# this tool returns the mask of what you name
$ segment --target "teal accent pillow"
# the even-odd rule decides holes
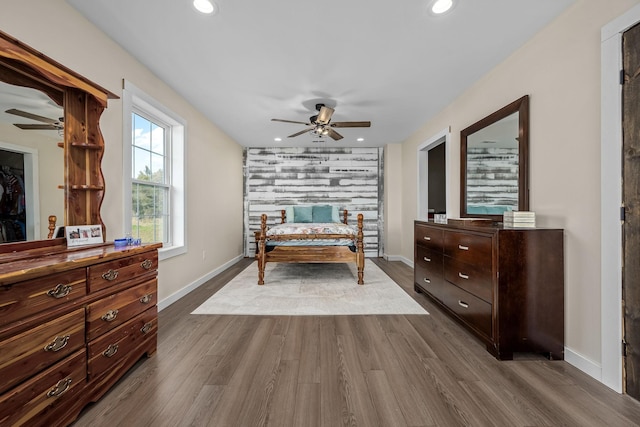
[[[293,206],[289,206],[285,208],[285,216],[286,214],[285,222],[288,223],[293,223],[294,221],[294,211]]]
[[[330,222],[339,223],[342,221],[340,216],[340,212],[337,206],[332,206],[332,221]]]
[[[313,218],[313,211],[312,206],[293,206],[294,213],[293,218],[293,222],[298,223],[311,223]]]
[[[312,223],[329,223],[333,222],[332,210],[332,206],[328,205],[314,205],[312,208]]]

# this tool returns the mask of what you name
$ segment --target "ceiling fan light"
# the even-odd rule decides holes
[[[452,8],[453,4],[453,0],[436,0],[432,5],[431,7],[431,11],[435,14],[441,14],[446,12]]]
[[[200,12],[206,14],[213,14],[216,12],[216,8],[214,3],[209,0],[193,0],[193,6]]]

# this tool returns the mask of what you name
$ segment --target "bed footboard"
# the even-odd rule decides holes
[[[364,266],[365,260],[363,238],[363,214],[357,214],[357,232],[354,239],[355,253],[346,246],[277,246],[267,253],[267,214],[261,214],[261,230],[255,233],[257,243],[258,285],[263,285],[266,262],[312,263],[340,263],[355,262],[358,274],[358,284],[364,284]],[[296,235],[284,236],[280,235],[277,240],[298,240],[308,238],[321,238],[321,235]],[[327,237],[336,237],[336,235],[327,235]]]

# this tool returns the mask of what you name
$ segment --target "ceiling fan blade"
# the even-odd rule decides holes
[[[328,130],[328,134],[331,138],[335,140],[339,140],[343,138],[344,137],[337,132],[330,128],[325,128]]]
[[[309,123],[297,121],[288,120],[280,119],[271,119],[271,121],[282,122],[286,123],[303,124],[308,126],[311,124]]]
[[[24,130],[57,130],[61,128],[51,124],[13,124],[17,127]]]
[[[314,129],[313,127],[298,132],[288,136],[288,138],[290,138],[298,136],[308,132]]]
[[[338,128],[355,127],[370,127],[372,122],[368,121],[351,121],[349,122],[334,122],[329,125],[332,127]]]
[[[316,123],[321,124],[328,124],[334,111],[334,109],[322,105],[317,116]]]
[[[14,109],[9,109],[4,112],[11,114],[19,116],[46,123],[49,123],[54,124],[58,122],[57,120],[56,120],[41,116],[31,113],[20,110]]]

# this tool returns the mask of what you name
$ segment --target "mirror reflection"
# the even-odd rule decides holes
[[[48,216],[56,215],[58,225],[62,225],[64,217],[64,190],[59,188],[64,178],[63,149],[58,145],[63,139],[63,108],[55,103],[49,96],[35,89],[0,82],[0,243],[29,240],[46,239],[48,234]]]
[[[529,209],[528,192],[528,129],[529,119],[528,96],[524,96],[461,131],[461,175],[460,184],[461,208],[460,217],[472,217],[489,218],[501,222],[504,211],[525,211]]]
[[[518,140],[518,113],[514,113],[474,133],[467,136],[467,163],[466,186],[467,214],[491,214],[498,215],[510,210],[518,210],[518,187],[519,165]]]

